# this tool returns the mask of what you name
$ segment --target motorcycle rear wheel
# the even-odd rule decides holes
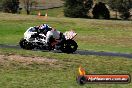
[[[27,41],[26,39],[22,38],[19,43],[20,47],[24,49],[30,50],[34,49],[34,48],[33,44]]]

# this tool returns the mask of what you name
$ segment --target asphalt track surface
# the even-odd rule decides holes
[[[101,51],[99,52],[95,51],[83,50],[78,50],[72,54],[86,55],[90,55],[103,56],[110,56],[119,57],[132,58],[132,54],[121,53],[109,52],[105,52]],[[19,45],[10,45],[0,44],[0,48],[10,48],[17,49],[21,49]],[[56,51],[58,50],[53,51],[43,50],[33,50],[36,51],[48,52],[59,53],[63,53],[60,51]]]

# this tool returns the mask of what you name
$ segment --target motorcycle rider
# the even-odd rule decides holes
[[[37,32],[39,34],[40,33],[44,33],[46,35],[48,31],[49,31],[53,28],[51,27],[50,26],[46,24],[41,24],[43,25],[31,27],[29,28],[30,30],[29,31],[33,32]]]
[[[51,27],[50,26],[46,24],[43,24],[39,26],[38,31],[40,33],[42,33],[46,35],[48,31],[49,31],[53,28]]]
[[[58,42],[56,41],[62,39],[63,35],[63,32],[62,34],[59,30],[58,32],[55,28],[52,28],[52,30],[47,32],[46,37],[46,42],[48,47],[51,48],[56,44],[52,44],[54,45],[50,44],[54,41],[56,43]],[[50,50],[50,49],[49,48],[49,50]]]
[[[50,51],[52,47],[51,42],[56,42],[57,43],[56,39],[57,40],[62,39],[63,35],[63,32],[62,34],[59,30],[58,32],[55,28],[53,28],[46,24],[43,24],[39,26],[34,26],[33,29],[37,30],[37,33],[32,36],[39,36],[40,38],[39,34],[41,33],[46,35],[46,46],[47,46]],[[55,45],[54,43],[53,45]]]
[[[33,35],[34,36],[39,36],[40,33],[41,35],[41,33],[45,35],[48,34],[46,33],[52,29],[52,27],[50,27],[50,26],[46,24],[43,24],[39,26],[30,27],[31,30],[28,31],[34,32],[38,32]]]

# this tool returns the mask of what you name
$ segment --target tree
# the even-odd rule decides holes
[[[0,1],[0,12],[2,9],[2,1]]]
[[[132,0],[108,0],[108,3],[112,10],[113,9],[115,12],[116,10],[116,19],[117,17],[117,12],[119,12],[120,13],[122,18],[124,19],[128,19],[130,16],[130,12],[129,11],[131,7],[132,9]]]
[[[3,0],[2,3],[2,9],[4,12],[13,13],[17,13],[19,8],[19,0]]]
[[[21,0],[21,1],[23,4],[27,14],[29,15],[32,9],[32,6],[38,2],[35,0]]]
[[[93,0],[63,0],[65,1],[64,6],[65,7],[64,10],[64,15],[68,17],[74,17],[76,18],[81,17],[79,18],[83,17],[81,18],[87,17],[87,14],[92,7],[93,3]]]
[[[93,18],[97,19],[101,18],[108,19],[110,18],[110,13],[108,9],[105,5],[105,3],[100,2],[98,3],[94,6],[92,13],[93,14]]]

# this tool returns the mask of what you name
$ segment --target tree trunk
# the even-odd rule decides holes
[[[118,19],[118,13],[116,9],[116,19]]]
[[[28,11],[27,9],[27,15],[31,14],[30,13],[29,9]]]

